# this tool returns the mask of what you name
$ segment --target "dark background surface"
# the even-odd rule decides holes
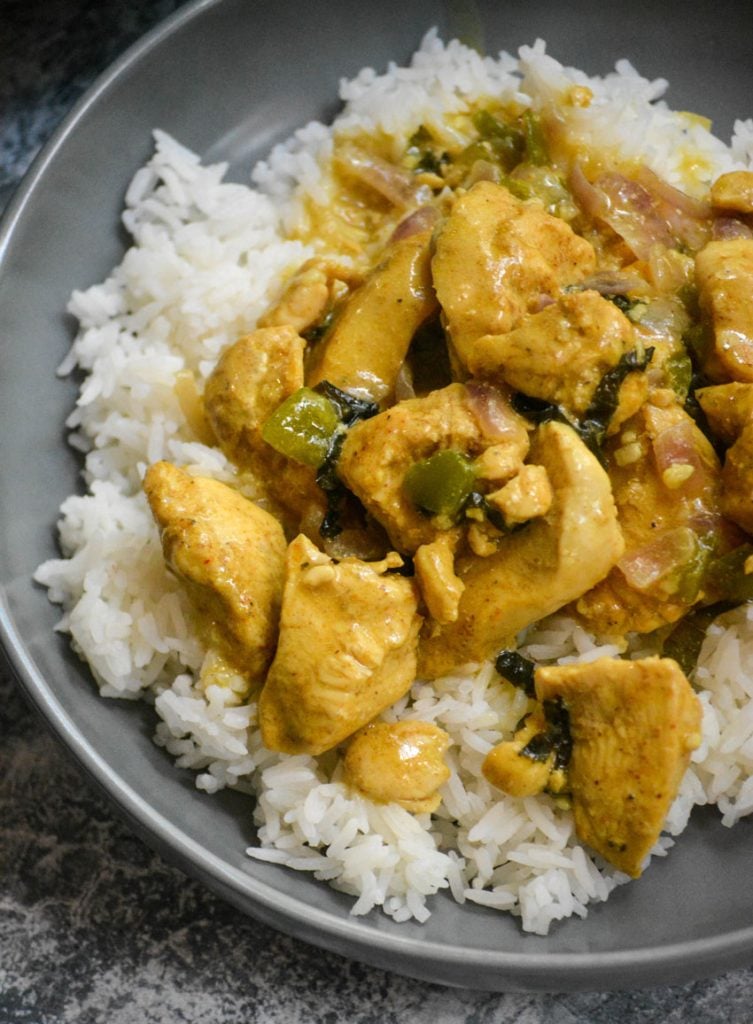
[[[687,1022],[743,1022],[753,1020],[753,972],[745,968],[708,981],[635,993],[500,996],[453,990],[401,978],[319,951],[244,917],[151,852],[113,813],[24,702],[4,670],[0,678],[0,1024],[105,1021],[115,1024],[183,1021],[357,1024],[491,1024],[504,1021],[519,1024],[619,1024],[638,1021]],[[0,206],[4,205],[42,143],[94,77],[138,37],[181,5],[175,0],[136,0],[127,7],[116,0],[55,0],[15,3],[0,0]]]

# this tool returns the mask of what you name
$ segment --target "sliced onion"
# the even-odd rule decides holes
[[[661,581],[683,569],[696,554],[698,543],[697,534],[689,527],[685,526],[664,531],[640,548],[624,555],[617,564],[629,585],[636,590],[644,592],[649,590]]]
[[[533,301],[531,305],[531,312],[539,312],[548,307],[554,304],[556,300],[549,294],[545,293],[540,293]]]
[[[399,223],[392,234],[391,241],[396,241],[407,238],[434,227],[440,218],[440,213],[436,206],[427,204],[420,207],[412,212]]]
[[[408,362],[403,362],[396,378],[394,393],[395,403],[416,397],[413,381],[413,374]]]
[[[638,259],[648,259],[654,245],[673,247],[674,241],[666,222],[656,210],[650,192],[640,184],[616,172],[608,172],[599,176],[594,185],[606,196],[607,211],[601,215],[602,219],[620,235]]]
[[[341,148],[336,155],[336,161],[341,168],[373,189],[398,208],[408,208],[428,198],[432,191],[425,186],[417,185],[411,172],[374,155],[367,153],[352,144]]]
[[[675,238],[693,250],[701,249],[710,238],[712,211],[710,204],[690,196],[664,181],[645,165],[638,170],[637,179],[652,195],[658,212],[666,222]]]
[[[659,432],[651,441],[654,456],[659,474],[663,477],[664,473],[674,467],[689,465],[694,471],[678,486],[671,489],[684,498],[700,498],[713,484],[712,468],[703,457],[696,442],[694,423],[688,419],[684,419]]]
[[[661,179],[647,167],[641,166],[633,179],[616,172],[606,172],[590,183],[577,160],[571,169],[569,182],[572,193],[583,209],[589,216],[605,221],[621,237],[638,259],[647,259],[655,245],[671,248],[679,241],[694,250],[701,249],[711,235],[711,207],[707,203],[687,195]]]
[[[711,216],[711,205],[707,202],[691,196],[671,185],[643,164],[639,169],[636,176],[638,181],[643,185],[658,199],[695,220],[708,220]]]
[[[511,406],[504,392],[490,384],[472,379],[466,385],[469,404],[483,432],[490,438],[504,439],[511,436],[517,436],[520,431],[520,419]]]
[[[661,293],[676,293],[684,286],[692,283],[694,276],[694,262],[692,257],[682,254],[678,250],[655,246],[652,250],[648,260],[649,268],[649,276],[656,289]]]
[[[576,160],[571,167],[568,179],[568,186],[571,193],[585,214],[593,218],[601,218],[607,211],[607,205],[606,198],[602,192],[591,184],[583,171],[581,164]]]
[[[629,274],[616,271],[602,271],[587,278],[580,283],[579,288],[586,290],[593,290],[602,295],[613,295],[644,294],[650,291],[649,285],[645,279],[636,274]]]
[[[725,216],[719,216],[713,219],[712,230],[712,238],[715,240],[736,239],[738,238],[749,239],[753,238],[753,231],[750,226],[741,220],[735,217]]]

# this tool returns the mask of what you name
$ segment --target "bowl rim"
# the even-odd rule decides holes
[[[437,958],[457,968],[478,968],[487,979],[496,972],[504,982],[504,972],[526,979],[523,984],[502,985],[500,990],[542,991],[550,979],[557,979],[556,991],[645,987],[639,976],[648,969],[656,977],[658,967],[669,980],[689,980],[746,963],[753,945],[753,925],[712,936],[620,951],[508,952],[473,948],[374,929],[367,918],[343,917],[310,905],[240,870],[207,850],[158,811],[114,770],[68,714],[34,661],[0,587],[0,651],[29,703],[97,787],[145,843],[239,909],[281,931],[315,945],[410,976],[437,981],[415,965]],[[130,45],[96,77],[68,111],[32,160],[0,218],[0,275],[16,229],[48,167],[90,109],[95,106],[120,77],[147,54],[165,44],[176,31],[228,0],[189,0]],[[385,961],[384,956],[400,955],[403,969]],[[450,977],[444,984],[459,984]]]

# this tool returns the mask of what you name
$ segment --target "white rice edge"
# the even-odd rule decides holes
[[[226,345],[250,328],[292,271],[311,254],[307,247],[282,236],[300,221],[304,194],[325,201],[333,132],[389,131],[398,151],[422,122],[443,131],[443,117],[479,97],[536,106],[561,98],[574,85],[588,86],[594,94],[589,108],[571,107],[569,128],[586,143],[597,143],[646,162],[673,183],[698,191],[722,171],[753,164],[753,120],[737,121],[729,149],[707,131],[701,119],[671,113],[662,98],[667,82],[647,80],[622,60],[612,74],[597,79],[557,63],[539,40],[515,57],[483,58],[457,41],[443,43],[432,29],[407,68],[366,69],[339,87],[344,109],[331,128],[312,121],[255,168],[252,188],[224,182],[224,165],[202,166],[198,157],[163,132],[155,131],[155,154],[128,187],[123,222],[134,243],[106,282],[74,293],[69,306],[81,327],[60,373],[78,368],[86,375],[69,423],[72,444],[84,453],[87,494],[69,497],[60,510],[61,557],[42,564],[34,576],[65,609],[58,628],[70,633],[74,647],[88,661],[104,696],[152,698],[160,718],[155,739],[210,793],[229,785],[254,794],[260,846],[248,854],[312,873],[354,896],[353,914],[380,907],[396,920],[427,919],[429,898],[444,888],[454,898],[517,913],[525,930],[545,935],[553,921],[577,914],[627,880],[575,842],[571,816],[555,810],[548,798],[518,800],[490,792],[479,769],[483,754],[515,727],[521,696],[508,686],[499,686],[490,665],[415,688],[384,717],[411,716],[435,720],[452,735],[452,774],[434,819],[371,803],[322,775],[314,758],[287,758],[264,750],[253,704],[239,706],[231,691],[197,685],[205,655],[192,633],[184,596],[166,570],[140,485],[145,466],[161,457],[220,480],[234,481],[234,470],[221,453],[194,441],[173,392],[174,374],[186,368],[203,380]],[[753,731],[752,612],[744,607],[710,629],[695,676],[704,706],[703,738],[667,820],[667,833],[679,834],[695,804],[718,803],[727,826],[753,810]],[[528,651],[545,660],[565,663],[619,652],[556,616],[528,637]],[[686,155],[702,154],[689,181]],[[672,840],[665,834],[653,854],[663,856]]]

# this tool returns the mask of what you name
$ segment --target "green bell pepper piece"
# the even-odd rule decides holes
[[[286,456],[316,469],[324,462],[340,422],[337,410],[330,400],[307,387],[303,387],[284,400],[265,422],[262,428],[262,438],[274,449]]]

